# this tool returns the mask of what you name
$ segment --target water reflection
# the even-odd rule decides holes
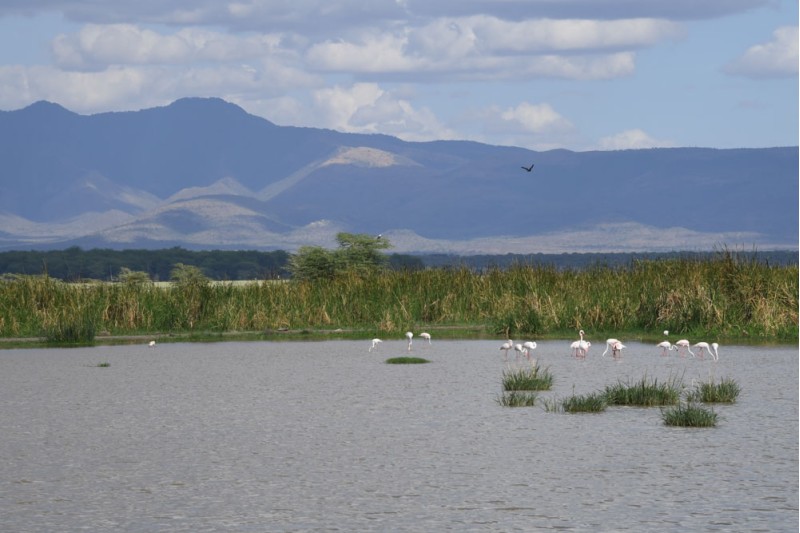
[[[569,342],[539,342],[534,355],[555,375],[554,390],[540,396],[555,398],[598,391],[617,381],[678,377],[683,380],[731,377],[742,386],[738,403],[713,407],[720,416],[718,427],[709,429],[666,428],[657,409],[613,408],[599,415],[548,414],[541,408],[504,408],[497,403],[505,363],[497,341],[439,341],[414,343],[413,354],[433,361],[423,365],[385,365],[387,357],[407,355],[405,339],[387,340],[370,354],[370,341],[213,343],[0,351],[0,428],[0,529],[11,531],[125,530],[130,531],[305,531],[337,529],[354,531],[511,530],[560,529],[576,531],[796,530],[798,515],[798,354],[795,347],[721,347],[719,362],[660,356],[657,347],[629,342],[621,360],[601,358],[596,346],[584,362],[570,356]]]

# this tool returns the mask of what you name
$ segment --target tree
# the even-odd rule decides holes
[[[292,255],[289,261],[289,269],[293,278],[302,280],[331,279],[338,274],[345,272],[354,272],[360,274],[368,274],[376,272],[385,267],[389,259],[379,251],[391,247],[390,243],[385,238],[364,234],[355,234],[342,232],[337,234],[338,250],[330,251],[314,246],[305,246],[300,248],[296,254]]]
[[[196,285],[203,286],[209,284],[209,280],[203,273],[199,267],[191,265],[187,265],[182,263],[176,263],[170,273],[170,279],[178,285]]]
[[[121,267],[118,277],[120,281],[127,284],[138,285],[147,283],[151,283],[151,279],[147,273],[142,271],[134,271],[126,267]]]

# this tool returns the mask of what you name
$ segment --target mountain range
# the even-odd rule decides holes
[[[392,136],[353,134],[321,129],[280,126],[217,98],[184,98],[166,106],[137,111],[79,115],[53,103],[41,101],[19,110],[0,112],[0,249],[107,248],[154,248],[295,250],[302,245],[334,246],[337,231],[385,235],[394,246],[393,251],[409,253],[536,253],[707,250],[722,246],[764,249],[798,249],[798,147],[724,149],[686,148],[575,152],[567,150],[537,151],[465,141],[406,142]],[[521,167],[535,164],[530,173]]]

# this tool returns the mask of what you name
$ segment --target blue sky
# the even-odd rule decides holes
[[[82,114],[162,106],[184,96],[217,96],[278,124],[329,128],[347,132],[385,133],[408,140],[463,139],[535,149],[601,150],[668,146],[741,147],[798,145],[798,4],[797,0],[293,0],[124,0],[4,0],[0,8],[0,110],[19,109],[38,100],[50,100]]]

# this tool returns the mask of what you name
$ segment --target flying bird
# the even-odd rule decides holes
[[[534,167],[534,164],[532,164],[528,167],[524,166],[520,167],[528,172],[531,172]]]

